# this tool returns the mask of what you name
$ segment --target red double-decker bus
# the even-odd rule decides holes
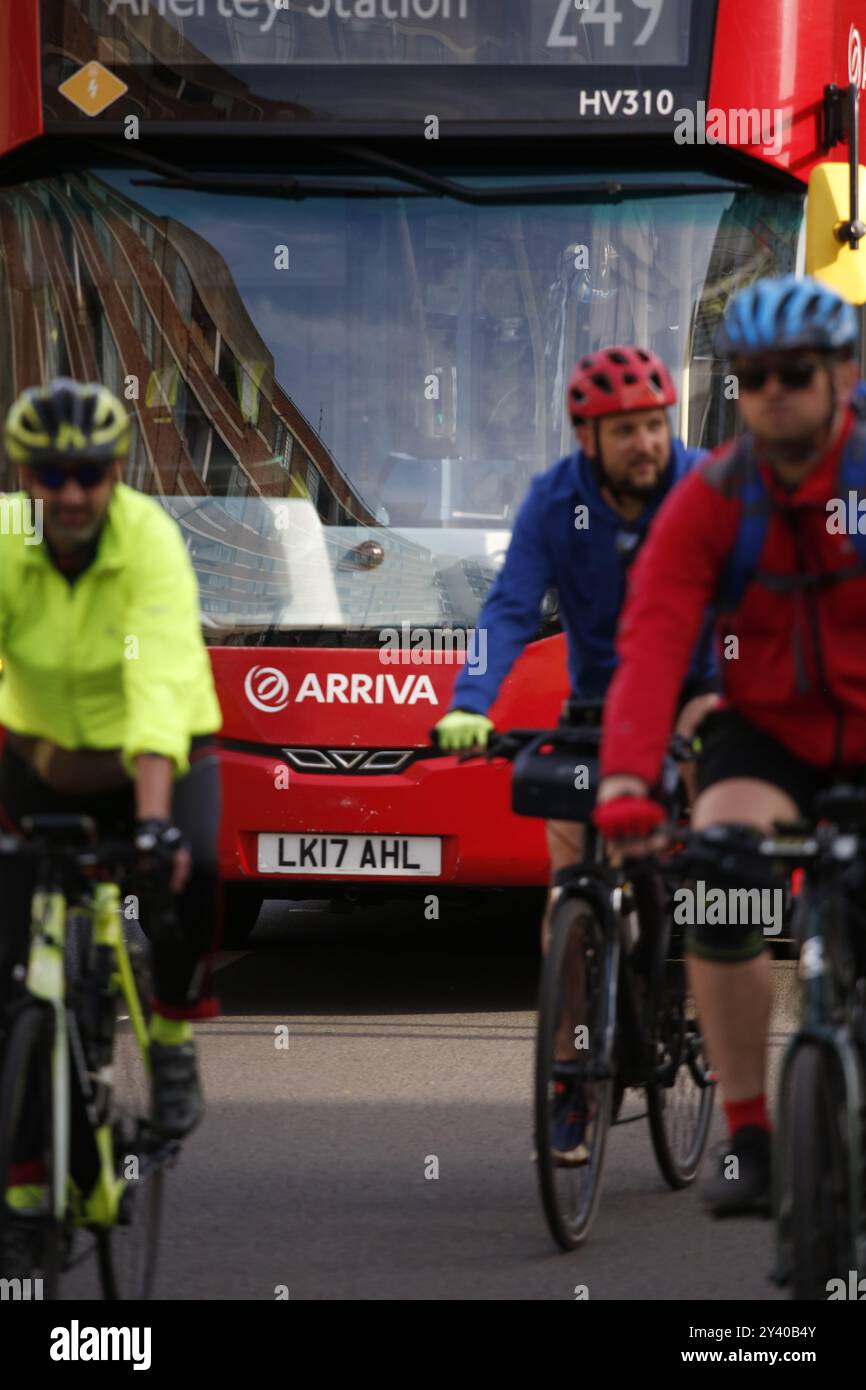
[[[512,520],[532,476],[573,447],[562,401],[575,357],[616,340],[642,343],[667,359],[680,387],[677,430],[689,444],[712,446],[734,429],[733,387],[710,344],[729,295],[758,276],[809,269],[864,302],[866,250],[851,222],[853,92],[866,82],[864,11],[849,0],[427,0],[7,0],[0,10],[0,411],[20,389],[60,373],[103,381],[127,400],[136,424],[129,482],[157,495],[184,528],[201,587],[203,621],[222,702],[225,809],[221,856],[235,936],[252,923],[263,896],[375,889],[539,885],[547,871],[541,829],[510,815],[507,769],[420,757],[431,727],[446,709],[460,660],[485,661],[478,614],[507,548]],[[509,676],[491,713],[502,727],[554,721],[567,683],[555,594],[548,595],[536,640]]]

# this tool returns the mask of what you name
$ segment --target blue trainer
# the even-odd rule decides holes
[[[590,1155],[586,1140],[592,1136],[583,1083],[564,1068],[555,1067],[554,1080],[552,1154],[558,1166],[579,1166],[588,1163]]]

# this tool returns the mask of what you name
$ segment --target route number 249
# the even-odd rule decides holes
[[[568,21],[573,14],[585,25],[602,25],[604,30],[603,40],[605,47],[614,47],[616,40],[617,26],[623,22],[623,11],[617,7],[617,0],[560,0],[559,8],[553,22],[547,41],[547,47],[576,47],[578,43],[577,35],[566,33]],[[645,46],[653,35],[661,17],[665,0],[630,0],[638,10],[649,12],[646,22],[634,41],[635,48]]]

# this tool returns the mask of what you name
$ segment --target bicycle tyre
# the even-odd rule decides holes
[[[52,1055],[54,1035],[53,1010],[40,1003],[28,1002],[18,1010],[8,1029],[0,1074],[0,1253],[6,1250],[7,1233],[16,1215],[6,1202],[7,1180],[26,1110],[28,1127],[34,1127],[39,1136],[40,1159],[44,1166],[45,1204],[39,1215],[34,1216],[28,1243],[33,1251],[33,1270],[41,1270],[43,1300],[57,1299],[63,1260],[65,1223],[58,1223],[50,1210],[54,1173],[52,1084]],[[32,1109],[34,1098],[39,1112],[35,1125]]]
[[[120,1015],[126,1001],[119,993],[113,1052],[114,1083],[112,1090],[111,1122],[114,1134],[115,1160],[122,1173],[133,1158],[138,1164],[138,1177],[131,1180],[123,1195],[118,1224],[97,1231],[97,1251],[101,1285],[105,1301],[146,1301],[153,1296],[161,1230],[164,1193],[164,1164],[158,1159],[159,1147],[149,1135],[149,1081],[133,1030]],[[149,952],[143,933],[132,933],[130,924],[125,923],[130,962],[144,1016],[149,1020],[151,987]]]
[[[220,948],[225,950],[244,948],[253,932],[261,912],[265,899],[265,893],[254,884],[227,884],[223,889],[223,919],[222,932],[219,944]]]
[[[151,1172],[146,1168],[138,1180],[139,1190],[134,1191],[134,1205],[127,1221],[99,1231],[97,1235],[97,1251],[100,1280],[104,1301],[148,1301],[153,1297],[162,1223],[164,1192],[164,1166],[156,1161]],[[136,1232],[131,1240],[127,1240],[127,1230]]]
[[[685,964],[680,947],[673,944],[670,919],[660,934],[653,957],[647,1000],[647,1073],[646,1086],[647,1110],[654,1153],[661,1174],[673,1190],[684,1189],[695,1180],[707,1142],[711,1122],[716,1089],[705,1053],[696,1013],[690,1001]]]
[[[601,925],[589,902],[576,896],[562,896],[552,922],[550,942],[542,967],[539,996],[535,1074],[535,1126],[538,1178],[542,1205],[551,1236],[564,1251],[574,1250],[586,1239],[597,1211],[602,1184],[605,1151],[611,1120],[614,1077],[600,1078],[590,1083],[593,1108],[593,1133],[588,1162],[579,1167],[564,1167],[556,1161],[551,1132],[551,1098],[552,1078],[569,951],[581,951],[585,974],[585,1014],[591,1040],[601,1038],[606,951]],[[581,1187],[576,1199],[567,1203],[566,1196]]]
[[[791,1297],[797,1300],[825,1301],[828,1295],[827,1282],[840,1277],[847,1284],[849,1271],[856,1268],[856,1240],[849,1226],[850,1160],[845,1132],[847,1099],[845,1079],[836,1053],[812,1043],[799,1046],[792,1060],[788,1080],[790,1153],[782,1156],[790,1194]]]

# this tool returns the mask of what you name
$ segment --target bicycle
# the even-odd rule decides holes
[[[98,842],[94,821],[83,815],[42,815],[22,820],[21,835],[0,835],[0,857],[23,856],[35,862],[35,877],[25,989],[7,1010],[0,1083],[0,1253],[18,1243],[31,1270],[41,1270],[43,1298],[57,1298],[62,1275],[96,1250],[104,1299],[149,1299],[154,1287],[165,1168],[178,1157],[179,1141],[160,1141],[149,1126],[149,951],[143,931],[121,911],[121,882],[139,856],[131,843]],[[79,1191],[70,1170],[71,1136],[83,1135],[99,1175],[87,1194]],[[38,1182],[21,1182],[20,1173],[38,1173]]]
[[[608,1133],[612,1123],[648,1118],[654,1151],[662,1175],[674,1190],[694,1182],[710,1128],[715,1085],[686,981],[681,938],[669,911],[662,909],[642,945],[643,973],[639,978],[634,954],[636,891],[624,869],[607,866],[603,841],[590,822],[598,778],[601,706],[594,702],[572,703],[579,725],[550,731],[514,730],[490,736],[485,756],[513,761],[512,806],[518,815],[585,822],[585,859],[557,874],[558,896],[540,979],[534,1089],[536,1157],[542,1207],[553,1238],[563,1250],[575,1250],[588,1236],[599,1202]],[[648,1110],[624,1121],[616,1121],[627,1088],[644,1088]],[[561,1131],[568,1121],[571,1105],[581,1137],[571,1150],[562,1149]],[[674,759],[667,759],[662,783],[671,797],[680,783]],[[671,749],[682,762],[692,751],[677,739]]]
[[[781,884],[795,867],[804,870],[801,889],[794,901],[793,924],[801,986],[801,1019],[783,1054],[779,1075],[772,1206],[776,1230],[776,1259],[771,1277],[797,1300],[827,1300],[830,1280],[866,1275],[866,927],[866,916],[852,900],[866,888],[866,790],[840,785],[817,796],[813,821],[778,823],[772,836],[742,827],[721,826],[697,835],[685,851],[691,860],[745,880]]]

